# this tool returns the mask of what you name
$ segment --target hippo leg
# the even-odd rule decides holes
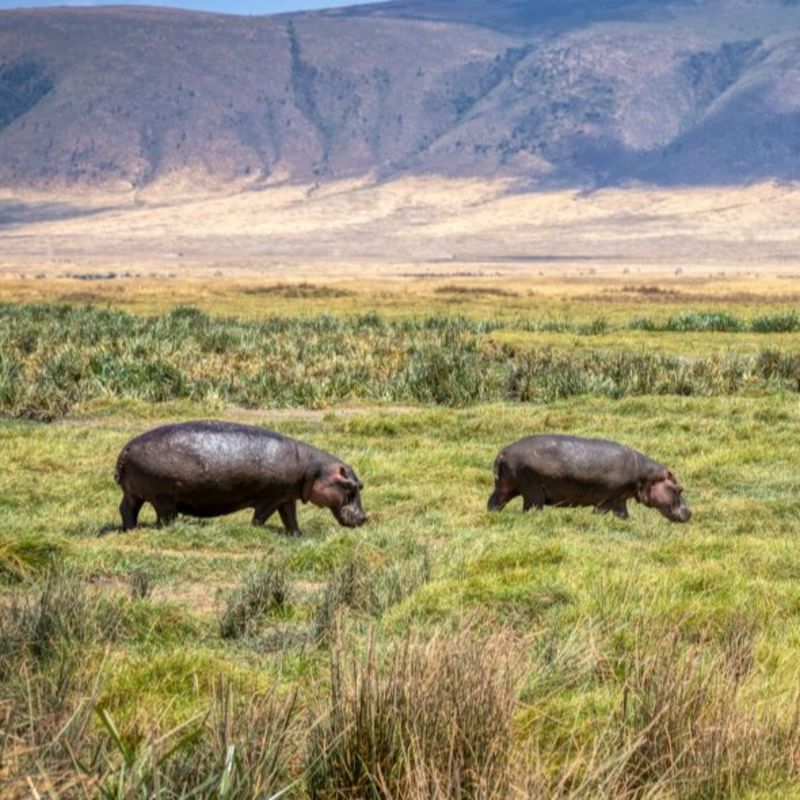
[[[603,501],[594,508],[594,513],[599,514],[604,514],[611,511],[620,519],[627,519],[629,515],[627,510],[626,497],[615,497]]]
[[[545,495],[541,487],[528,487],[523,493],[523,512],[527,512],[534,507],[539,511],[543,510],[545,503]]]
[[[292,500],[285,503],[277,508],[284,526],[286,534],[292,536],[302,536],[302,532],[299,528],[296,515],[296,502]]]
[[[621,519],[628,519],[629,516],[627,508],[626,501],[624,498],[620,498],[617,502],[612,509],[614,514]]]
[[[172,498],[164,496],[158,496],[152,503],[156,513],[157,519],[157,525],[160,527],[166,526],[174,522],[178,515],[177,506]]]
[[[122,519],[122,530],[126,531],[137,527],[138,521],[138,515],[144,501],[137,497],[131,497],[124,495],[121,503],[119,509]]]
[[[253,525],[264,525],[268,519],[272,516],[281,504],[281,501],[270,501],[256,507],[253,517],[252,522]]]

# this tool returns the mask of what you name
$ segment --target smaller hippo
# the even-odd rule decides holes
[[[495,489],[488,501],[489,511],[499,511],[514,497],[522,495],[524,512],[535,506],[539,511],[546,505],[574,507],[579,506],[594,506],[595,513],[612,512],[622,520],[628,517],[626,503],[631,498],[658,511],[672,522],[687,522],[692,514],[682,496],[683,490],[670,470],[641,453],[614,442],[563,435],[539,435],[525,438],[503,449],[494,462]]]
[[[122,450],[117,460],[115,479],[124,492],[120,508],[123,530],[135,529],[142,504],[147,501],[154,507],[159,524],[169,523],[180,513],[198,517],[216,517],[247,508],[254,508],[253,524],[263,524],[277,511],[288,535],[301,535],[296,516],[296,500],[329,508],[339,523],[348,527],[358,527],[368,521],[359,497],[363,485],[352,468],[337,458],[310,445],[257,427],[218,421],[197,421],[158,427],[131,440]]]

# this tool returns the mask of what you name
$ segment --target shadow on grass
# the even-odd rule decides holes
[[[146,531],[169,531],[175,524],[161,525],[156,522],[147,522],[139,523],[137,527],[125,532],[119,522],[106,522],[99,527],[93,535],[97,538],[103,538],[112,534],[126,535]],[[300,541],[318,538],[324,538],[322,533],[318,532],[307,533],[305,529],[302,536],[296,537],[286,533],[284,528],[277,524],[267,524],[260,526],[254,526],[253,530],[260,533],[269,534],[276,534],[282,538],[290,540],[296,539]],[[202,520],[191,518],[186,518],[191,519],[194,526],[203,527],[214,523],[209,520]]]

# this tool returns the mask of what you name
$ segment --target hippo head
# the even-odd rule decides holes
[[[341,462],[333,462],[324,466],[312,477],[305,481],[302,491],[302,501],[322,507],[329,508],[339,523],[347,527],[359,527],[368,520],[361,503],[360,492],[363,486],[353,469]]]
[[[666,518],[674,522],[686,522],[691,518],[691,512],[682,495],[683,489],[670,471],[665,471],[660,477],[647,481],[643,481],[637,489],[636,498],[640,503],[657,510]]]

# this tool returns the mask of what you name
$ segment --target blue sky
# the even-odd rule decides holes
[[[97,2],[90,0],[64,0],[57,2],[50,0],[0,0],[0,9],[44,7],[49,6],[79,6],[122,5],[145,5],[166,6],[216,12],[244,14],[266,14],[307,9],[352,5],[357,4],[351,0],[145,0],[123,0],[119,3]]]

